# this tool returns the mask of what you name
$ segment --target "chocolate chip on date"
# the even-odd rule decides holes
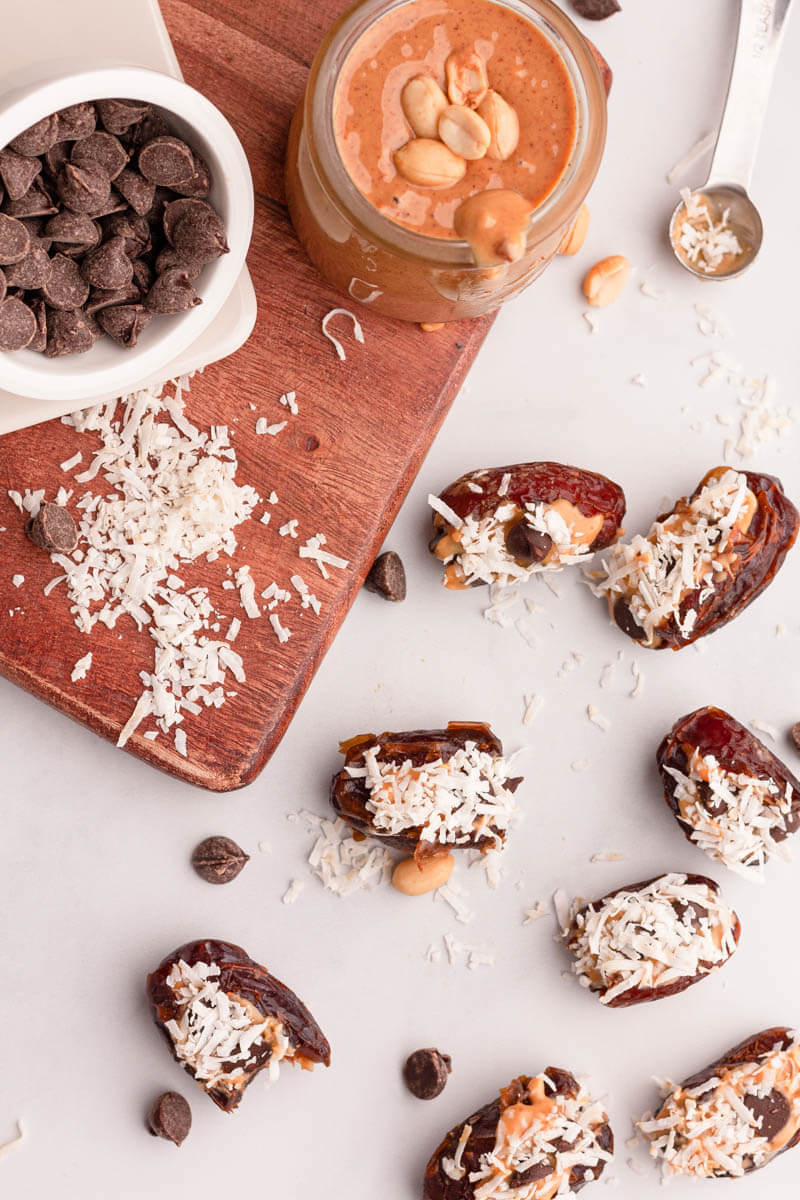
[[[151,1108],[147,1118],[147,1125],[152,1135],[169,1140],[179,1147],[187,1137],[191,1129],[192,1119],[190,1106],[183,1096],[178,1093],[169,1091],[158,1097]]]
[[[203,840],[195,849],[192,855],[191,862],[196,873],[207,882],[214,884],[226,884],[236,878],[249,860],[249,856],[231,839],[225,836],[213,836]]]
[[[39,512],[27,522],[26,531],[28,537],[34,544],[50,553],[60,553],[69,554],[76,548],[78,541],[78,531],[74,520],[68,510],[62,505],[44,501],[40,506]]]
[[[410,1055],[404,1064],[403,1075],[408,1090],[418,1099],[427,1100],[437,1097],[444,1089],[452,1069],[452,1061],[449,1055],[444,1055],[434,1048],[418,1049]]]
[[[407,588],[405,571],[401,558],[396,552],[389,551],[380,555],[373,564],[364,582],[365,589],[376,594],[389,601],[400,602],[406,599]]]

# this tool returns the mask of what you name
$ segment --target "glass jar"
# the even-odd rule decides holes
[[[379,18],[415,0],[359,0],[329,31],[312,64],[306,90],[293,118],[287,157],[287,200],[295,229],[308,254],[325,278],[346,296],[386,316],[414,322],[437,323],[479,316],[492,310],[530,284],[551,261],[572,224],[600,166],[606,131],[606,93],[591,47],[566,15],[550,0],[491,0],[531,21],[559,52],[574,90],[577,113],[576,139],[571,156],[555,188],[531,215],[525,253],[517,261],[497,267],[477,267],[467,242],[418,234],[379,212],[354,185],[339,155],[334,128],[334,98],[341,68],[357,41]]]

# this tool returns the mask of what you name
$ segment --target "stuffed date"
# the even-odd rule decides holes
[[[311,1014],[292,991],[235,945],[210,939],[187,943],[168,955],[147,979],[147,995],[153,1006],[154,1020],[169,1044],[174,1057],[223,1111],[231,1112],[237,1107],[247,1086],[260,1071],[266,1068],[271,1078],[277,1078],[281,1061],[289,1061],[310,1070],[316,1062],[329,1066],[331,1048]]]
[[[437,497],[430,496],[434,532],[429,549],[445,566],[443,585],[454,590],[478,584],[508,584],[526,579],[535,573],[585,561],[592,552],[608,547],[620,536],[626,501],[621,488],[604,476],[563,464],[541,462],[478,470],[463,475]]]
[[[778,478],[719,466],[707,473],[692,495],[679,500],[671,512],[659,516],[647,535],[616,544],[593,577],[592,590],[607,599],[611,616],[622,631],[646,647],[680,649],[731,620],[758,596],[773,579],[797,536],[800,516],[783,492]]]
[[[729,714],[716,707],[703,707],[679,719],[657,749],[657,764],[662,777],[666,801],[688,839],[710,856],[741,875],[752,880],[762,880],[765,863],[774,856],[789,860],[785,839],[800,826],[800,782],[758,738]]]

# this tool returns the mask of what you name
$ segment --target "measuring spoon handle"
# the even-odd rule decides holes
[[[749,186],[783,33],[793,0],[742,0],[737,40],[725,107],[711,165],[708,185],[734,184],[747,192]]]

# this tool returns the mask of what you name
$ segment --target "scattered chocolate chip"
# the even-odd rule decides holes
[[[580,17],[590,20],[601,20],[609,17],[622,9],[617,0],[572,0],[573,7]]]
[[[173,190],[184,197],[203,198],[210,194],[212,184],[210,171],[204,160],[194,153],[193,175],[187,181],[173,185]]]
[[[552,540],[549,535],[533,529],[526,519],[522,519],[510,527],[505,536],[506,549],[513,557],[525,563],[534,563],[543,561],[553,546]]]
[[[218,214],[206,204],[203,209],[192,209],[178,219],[174,225],[171,239],[177,252],[184,255],[191,262],[207,263],[229,252],[224,225]]]
[[[140,304],[134,305],[119,305],[103,308],[97,312],[97,322],[101,329],[119,344],[128,349],[136,347],[140,334],[152,319],[153,314]]]
[[[83,310],[67,310],[55,309],[49,314],[47,343],[45,353],[46,357],[57,357],[70,354],[87,352],[100,335],[100,330],[92,317]]]
[[[13,201],[22,198],[30,188],[34,180],[41,171],[41,164],[38,159],[20,155],[8,147],[0,152],[0,175],[9,199]]]
[[[153,205],[156,190],[155,185],[146,180],[136,171],[126,167],[119,174],[115,179],[115,188],[136,213],[143,216],[149,213]]]
[[[96,112],[95,105],[90,102],[81,102],[61,110],[56,114],[58,135],[58,139],[64,141],[74,141],[87,138],[92,134],[96,127]]]
[[[192,865],[197,874],[206,881],[213,884],[227,884],[237,877],[250,858],[231,838],[223,836],[212,836],[202,841],[194,850],[191,860]]]
[[[57,188],[62,201],[66,207],[75,212],[95,216],[103,215],[107,207],[111,194],[110,182],[104,171],[97,166],[79,167],[68,162],[59,173],[57,180]]]
[[[196,293],[187,270],[180,267],[174,267],[166,270],[158,276],[146,298],[147,307],[154,313],[171,314],[182,312],[203,302]]]
[[[174,1092],[164,1092],[154,1103],[147,1117],[147,1125],[152,1135],[172,1141],[177,1147],[181,1145],[191,1130],[192,1119],[190,1106],[183,1096]]]
[[[18,219],[0,213],[0,265],[6,266],[22,261],[30,251],[30,236],[26,228]]]
[[[312,452],[319,448],[320,442],[318,438],[314,435],[311,435],[306,438],[305,445],[305,451]]]
[[[403,1074],[406,1085],[415,1097],[426,1100],[435,1098],[443,1091],[452,1068],[451,1056],[441,1054],[436,1048],[424,1048],[411,1053],[404,1066]]]
[[[26,525],[27,536],[34,544],[50,553],[70,553],[76,548],[78,541],[77,527],[70,513],[64,506],[50,502],[43,502],[36,517],[31,518]]]
[[[759,1123],[758,1134],[770,1142],[784,1129],[792,1116],[792,1107],[786,1096],[775,1087],[765,1096],[750,1094],[744,1096],[743,1102]]]
[[[43,298],[52,308],[64,310],[73,310],[81,308],[86,302],[89,295],[89,284],[82,277],[78,263],[72,258],[58,252],[51,260],[50,276],[42,289]]]
[[[38,176],[23,197],[15,201],[7,201],[5,207],[8,215],[20,219],[24,218],[50,215],[58,211],[52,197]]]
[[[388,601],[399,602],[405,599],[407,590],[405,570],[400,556],[396,552],[390,551],[382,554],[375,560],[364,582],[364,588],[379,595]]]
[[[0,351],[16,351],[26,348],[36,335],[36,319],[30,308],[15,296],[10,296],[0,303]]]
[[[187,182],[192,179],[195,169],[194,156],[190,147],[180,139],[171,135],[162,135],[143,145],[138,154],[138,165],[140,173],[153,184],[170,187]]]
[[[109,180],[114,180],[128,163],[129,157],[118,138],[108,132],[96,132],[76,143],[72,151],[71,158],[72,163],[79,167],[97,166],[106,174]]]
[[[31,249],[26,257],[16,264],[10,265],[6,268],[6,279],[9,286],[19,287],[24,290],[38,290],[46,284],[51,274],[51,260],[47,251],[41,244],[32,245]]]
[[[92,289],[85,307],[88,315],[95,315],[104,309],[113,306],[139,303],[142,297],[140,290],[132,281],[128,286],[117,289]]]
[[[121,237],[112,237],[107,241],[87,253],[82,261],[80,269],[85,281],[95,287],[107,290],[122,288],[130,284],[133,277],[132,263],[125,252],[125,240]]]
[[[116,135],[124,133],[132,126],[143,120],[151,112],[148,104],[130,100],[114,99],[96,100],[96,107],[101,121],[105,129],[110,133]]]
[[[646,636],[645,630],[638,624],[630,610],[623,596],[616,601],[613,610],[614,620],[619,628],[630,637],[635,640],[644,640]]]
[[[22,155],[29,156],[36,156],[44,154],[53,146],[58,139],[58,121],[57,114],[51,114],[21,133],[9,143],[11,149]]]
[[[800,751],[800,721],[791,727],[791,737],[794,744],[798,751]]]
[[[89,216],[72,212],[68,210],[63,210],[48,220],[44,227],[45,235],[62,245],[85,245],[92,246],[99,243],[102,231],[100,225]]]

